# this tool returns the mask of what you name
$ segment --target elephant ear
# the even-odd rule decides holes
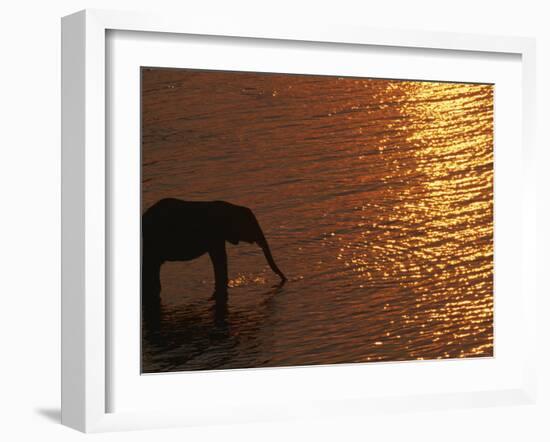
[[[242,207],[231,204],[220,200],[216,205],[215,214],[215,221],[216,225],[212,228],[220,233],[224,239],[234,245],[238,244],[241,239],[242,221],[243,223]]]
[[[224,224],[225,240],[235,245],[242,241],[250,243],[257,242],[262,235],[259,225],[251,209],[246,207],[227,203],[227,210],[224,219]]]

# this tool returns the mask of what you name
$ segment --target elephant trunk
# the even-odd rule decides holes
[[[265,257],[269,265],[273,272],[280,276],[282,281],[287,281],[286,277],[278,267],[275,262],[271,253],[269,246],[265,237],[262,233],[260,239],[258,240],[258,244],[262,249]]]

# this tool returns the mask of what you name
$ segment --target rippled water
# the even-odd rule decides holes
[[[223,200],[250,207],[262,225],[278,264],[291,280],[280,288],[256,245],[228,245],[230,288],[228,312],[212,312],[213,272],[207,255],[190,262],[166,263],[162,268],[163,301],[160,323],[142,327],[142,370],[146,372],[488,356],[493,354],[493,86],[485,85],[309,76],[154,69],[142,69],[142,197],[143,211],[161,198],[174,197],[189,200]]]

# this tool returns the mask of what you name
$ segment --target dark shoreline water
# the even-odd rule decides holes
[[[160,323],[155,328],[143,327],[142,369],[149,372],[488,356],[493,355],[493,87],[479,85],[329,77],[155,69],[142,70],[142,210],[164,197],[192,200],[223,200],[253,208],[266,234],[276,260],[291,281],[279,288],[258,247],[244,244],[228,245],[230,286],[228,308],[219,322],[212,308],[213,273],[208,255],[193,261],[168,263],[162,267],[163,301]]]

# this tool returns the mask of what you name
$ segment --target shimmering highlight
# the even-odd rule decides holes
[[[493,355],[493,87],[489,85],[327,77],[153,69],[143,71],[142,209],[167,196],[198,200],[223,199],[254,208],[269,238],[276,260],[291,280],[283,289],[271,289],[272,277],[254,247],[230,247],[230,308],[225,329],[212,329],[209,295],[212,280],[209,260],[167,265],[163,268],[164,320],[158,331],[143,331],[143,370],[157,371],[473,357]]]

